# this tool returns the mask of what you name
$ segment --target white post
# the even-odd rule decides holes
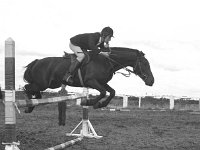
[[[127,95],[123,95],[123,108],[127,108],[128,106],[128,96]]]
[[[170,109],[174,109],[174,96],[171,96],[170,99]]]
[[[76,105],[80,105],[81,103],[81,98],[80,98],[76,100]]]
[[[141,95],[139,98],[139,108],[141,108]]]

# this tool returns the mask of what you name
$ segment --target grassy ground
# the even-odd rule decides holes
[[[70,150],[142,150],[200,150],[200,115],[189,114],[190,111],[178,111],[174,110],[160,111],[160,109],[156,109],[153,111],[147,103],[143,103],[141,109],[137,108],[137,101],[132,100],[129,104],[130,106],[130,111],[122,112],[123,111],[94,110],[90,108],[89,118],[98,135],[103,135],[103,138],[98,140],[96,139],[85,139],[79,143],[66,149]],[[30,114],[23,113],[24,108],[19,108],[22,112],[21,115],[17,114],[17,123],[16,127],[17,133],[17,138],[21,143],[19,147],[22,150],[41,150],[75,138],[76,137],[66,137],[65,134],[71,132],[76,125],[82,120],[82,108],[72,105],[76,102],[68,102],[68,104],[73,106],[67,107],[67,117],[65,126],[58,126],[58,112],[56,104],[41,106],[36,107],[34,111]],[[0,101],[0,143],[4,140],[5,135],[4,130],[4,105]],[[123,103],[115,99],[111,105],[120,105]],[[0,145],[0,150],[4,150],[4,146]],[[167,104],[162,106],[167,106]]]

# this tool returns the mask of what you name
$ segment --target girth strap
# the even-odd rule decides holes
[[[80,82],[83,87],[85,87],[82,76],[80,68],[78,70],[78,74]]]

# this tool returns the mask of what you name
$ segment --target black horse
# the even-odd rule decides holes
[[[109,57],[106,57],[100,54],[99,55],[95,55],[91,52],[88,53],[90,57],[90,61],[82,64],[81,69],[81,73],[84,85],[86,87],[92,88],[98,90],[100,93],[100,95],[93,99],[86,100],[81,102],[81,105],[92,106],[96,109],[97,108],[106,107],[115,95],[115,90],[107,84],[112,78],[114,73],[118,70],[126,67],[127,66],[131,66],[134,70],[125,69],[137,75],[144,81],[147,86],[152,86],[154,82],[154,78],[150,68],[150,65],[148,61],[144,56],[144,52],[134,49],[115,47],[111,47],[111,53]],[[54,89],[60,87],[62,83],[62,79],[64,75],[69,68],[71,63],[71,59],[73,54],[71,54],[65,57],[49,57],[38,60],[38,58],[26,66],[26,69],[24,75],[24,80],[28,82],[25,86],[25,91],[28,97],[28,98],[32,98],[32,95],[35,95],[35,98],[41,98],[41,94],[40,91],[44,91],[48,88]],[[82,85],[77,72],[74,76],[74,81],[73,85],[68,85],[71,86],[78,87],[82,87]],[[110,94],[104,101],[99,101],[106,96],[106,91],[110,93]],[[32,112],[34,107],[30,107],[24,112]]]

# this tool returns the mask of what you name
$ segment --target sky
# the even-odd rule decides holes
[[[109,26],[113,28],[115,38],[110,42],[110,46],[115,46],[132,48],[140,50],[144,52],[147,59],[149,60],[155,80],[153,87],[146,86],[142,80],[137,76],[133,75],[127,78],[119,74],[114,75],[113,79],[108,84],[115,89],[117,94],[138,95],[172,95],[177,96],[200,97],[200,42],[200,21],[199,16],[200,12],[198,0],[119,0],[75,0],[71,1],[65,0],[1,0],[0,4],[0,85],[4,89],[4,54],[5,40],[11,37],[15,42],[15,48],[16,88],[26,85],[23,79],[24,66],[34,60],[50,56],[63,56],[63,51],[70,52],[69,45],[69,39],[78,34],[85,33],[100,32],[103,27]],[[80,88],[71,88],[67,87],[66,89],[81,91]]]

